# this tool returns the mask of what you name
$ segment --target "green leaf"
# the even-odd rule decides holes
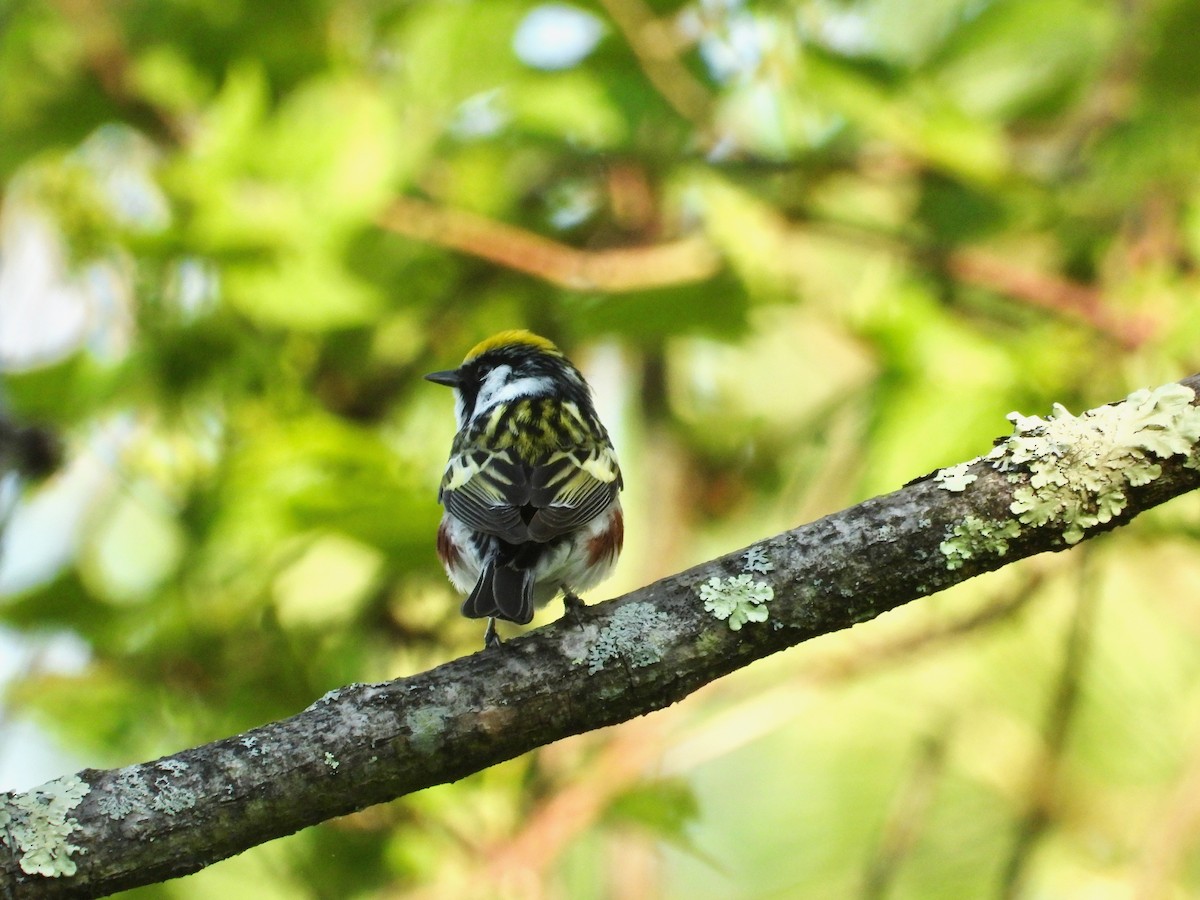
[[[704,282],[702,292],[694,284],[615,294],[584,294],[566,295],[562,301],[571,330],[579,335],[614,334],[638,343],[674,335],[693,333],[727,337],[745,333],[750,305],[746,287],[730,273],[722,272]]]
[[[609,150],[624,144],[628,138],[625,120],[613,103],[601,80],[591,73],[583,70],[573,70],[567,72],[530,77],[519,82],[512,92],[511,101],[515,127],[537,134],[543,134],[590,150]]]
[[[921,179],[921,192],[915,215],[929,230],[932,238],[938,246],[949,246],[971,242],[999,229],[1005,222],[1005,207],[995,194],[936,172],[927,172]]]
[[[642,782],[620,794],[612,803],[607,812],[608,818],[617,822],[635,824],[651,831],[654,835],[686,848],[693,846],[687,834],[688,827],[697,821],[701,812],[695,793],[685,779],[673,778]]]

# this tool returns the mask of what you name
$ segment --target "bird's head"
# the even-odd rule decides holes
[[[426,374],[426,380],[451,387],[455,391],[458,426],[463,428],[474,418],[498,405],[524,398],[558,395],[578,403],[588,403],[588,389],[580,373],[550,340],[525,330],[507,330],[491,336],[471,349],[458,368]]]

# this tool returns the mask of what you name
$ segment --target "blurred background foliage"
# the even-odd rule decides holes
[[[1190,0],[810,0],[429,1],[0,0],[0,346],[7,416],[56,429],[67,447],[65,468],[17,497],[9,483],[0,629],[0,788],[21,789],[76,767],[136,763],[292,714],[337,685],[409,675],[479,647],[479,624],[462,620],[432,551],[436,485],[453,431],[450,396],[419,376],[454,364],[475,341],[502,327],[530,327],[555,338],[590,375],[626,468],[629,545],[617,577],[590,599],[611,596],[985,451],[1011,409],[1043,414],[1055,400],[1076,411],[1200,369],[1200,7]],[[753,666],[652,717],[561,743],[481,774],[276,841],[184,880],[129,893],[139,898],[646,897],[1185,897],[1200,894],[1200,502],[1184,497],[1115,535],[1050,559],[1041,557]]]

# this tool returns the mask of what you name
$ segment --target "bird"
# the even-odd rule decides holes
[[[613,445],[595,410],[591,390],[581,373],[552,341],[526,330],[505,330],[473,346],[458,368],[430,373],[424,378],[454,390],[457,430],[437,496],[444,510],[437,534],[436,552],[452,584],[465,596],[460,613],[469,618],[488,618],[484,648],[500,645],[496,619],[527,625],[536,609],[562,592],[566,608],[580,614],[584,604],[577,592],[593,588],[611,574],[622,548],[625,527],[620,500],[623,478]]]

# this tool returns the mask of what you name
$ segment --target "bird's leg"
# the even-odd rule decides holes
[[[567,586],[562,585],[564,610],[573,617],[577,624],[582,627],[583,621],[588,609],[587,604]]]
[[[484,637],[484,645],[485,649],[501,646],[503,643],[498,634],[496,629],[494,617],[489,617]]]

